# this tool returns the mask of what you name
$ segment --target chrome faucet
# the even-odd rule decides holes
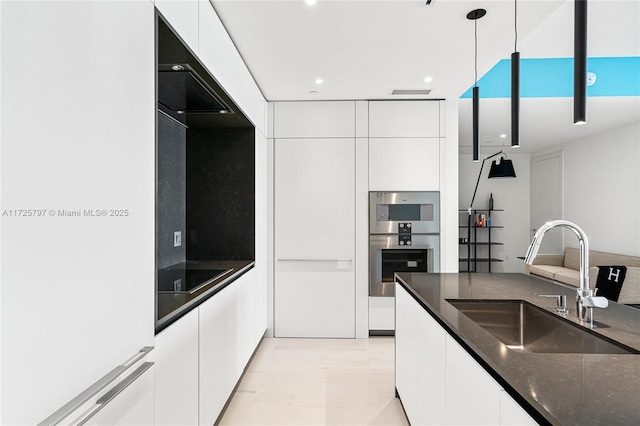
[[[537,230],[528,249],[525,259],[526,264],[531,265],[538,252],[541,243],[546,232],[555,227],[564,227],[569,229],[578,237],[580,253],[579,288],[577,289],[576,308],[577,318],[581,321],[587,321],[593,324],[593,307],[606,308],[608,305],[608,300],[603,297],[596,297],[589,288],[589,246],[588,239],[584,231],[580,227],[573,223],[565,220],[554,220],[546,223]]]

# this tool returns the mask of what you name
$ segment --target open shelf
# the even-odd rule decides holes
[[[503,209],[479,209],[473,208],[471,210],[473,217],[469,217],[468,213],[469,209],[459,209],[459,227],[461,240],[469,238],[470,243],[459,242],[461,253],[465,257],[460,257],[459,262],[461,267],[459,272],[478,272],[477,264],[488,265],[482,268],[490,273],[494,262],[503,262],[504,260],[495,257],[495,253],[492,253],[492,248],[498,246],[504,246],[503,242],[493,241],[495,234],[491,231],[494,229],[504,229],[503,225],[493,225],[495,217],[491,217],[494,212],[503,212]],[[490,223],[490,226],[477,226],[476,216],[481,214],[487,217],[486,223]],[[470,251],[462,250],[466,246],[470,246]],[[467,271],[462,269],[463,264],[466,264]],[[469,219],[473,223],[469,227]],[[477,232],[478,229],[487,231]],[[497,215],[498,222],[501,215]]]

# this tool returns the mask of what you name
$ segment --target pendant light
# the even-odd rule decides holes
[[[574,125],[579,125],[587,123],[586,112],[586,103],[587,71],[586,67],[587,59],[587,0],[574,0]]]
[[[511,146],[515,148],[520,146],[520,54],[517,50],[517,0],[514,0],[514,28],[515,32],[514,51],[511,55]]]
[[[486,15],[486,9],[474,9],[466,15],[467,19],[474,21],[474,34],[475,46],[474,44],[475,71],[474,86],[472,91],[473,107],[473,121],[472,125],[473,141],[473,161],[475,162],[479,161],[479,88],[477,85],[477,20]]]

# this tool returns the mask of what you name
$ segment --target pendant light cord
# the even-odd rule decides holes
[[[514,52],[517,52],[517,42],[518,38],[517,23],[517,0],[514,0],[514,27],[515,37],[514,48]]]
[[[478,19],[474,20],[474,32],[475,34],[474,39],[475,43],[474,52],[474,61],[475,66],[474,70],[475,70],[474,78],[475,84],[474,82],[474,87],[477,87],[477,67],[478,69],[477,62],[478,55],[477,52],[477,20]]]

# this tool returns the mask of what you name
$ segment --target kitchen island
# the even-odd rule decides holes
[[[473,410],[474,403],[488,405],[495,404],[498,413],[485,423],[478,416],[474,424],[500,424],[500,409],[504,396],[483,391],[472,375],[461,374],[462,368],[452,364],[453,346],[459,347],[488,374],[487,378],[495,382],[495,387],[522,407],[531,420],[541,424],[566,425],[640,425],[640,310],[612,302],[607,309],[594,310],[595,323],[590,331],[622,345],[632,353],[624,354],[597,353],[535,352],[511,348],[447,301],[452,299],[477,300],[522,300],[545,310],[557,317],[585,328],[591,328],[580,324],[575,317],[575,288],[566,287],[522,274],[445,274],[401,273],[396,275],[397,290],[404,294],[409,303],[402,306],[403,296],[398,297],[396,309],[396,389],[412,423],[461,424],[455,418]],[[409,330],[413,321],[432,322],[438,330],[435,336],[421,339],[420,329]],[[555,299],[541,298],[541,294],[565,294],[568,300],[569,314],[555,313]],[[464,386],[461,394],[452,393],[457,375]],[[411,349],[418,353],[416,372],[412,372]],[[416,305],[415,321],[412,316],[410,303]],[[420,414],[427,405],[432,411]],[[415,333],[417,344],[410,341]],[[438,382],[442,385],[441,392],[437,392]],[[442,348],[439,355],[440,339]]]

